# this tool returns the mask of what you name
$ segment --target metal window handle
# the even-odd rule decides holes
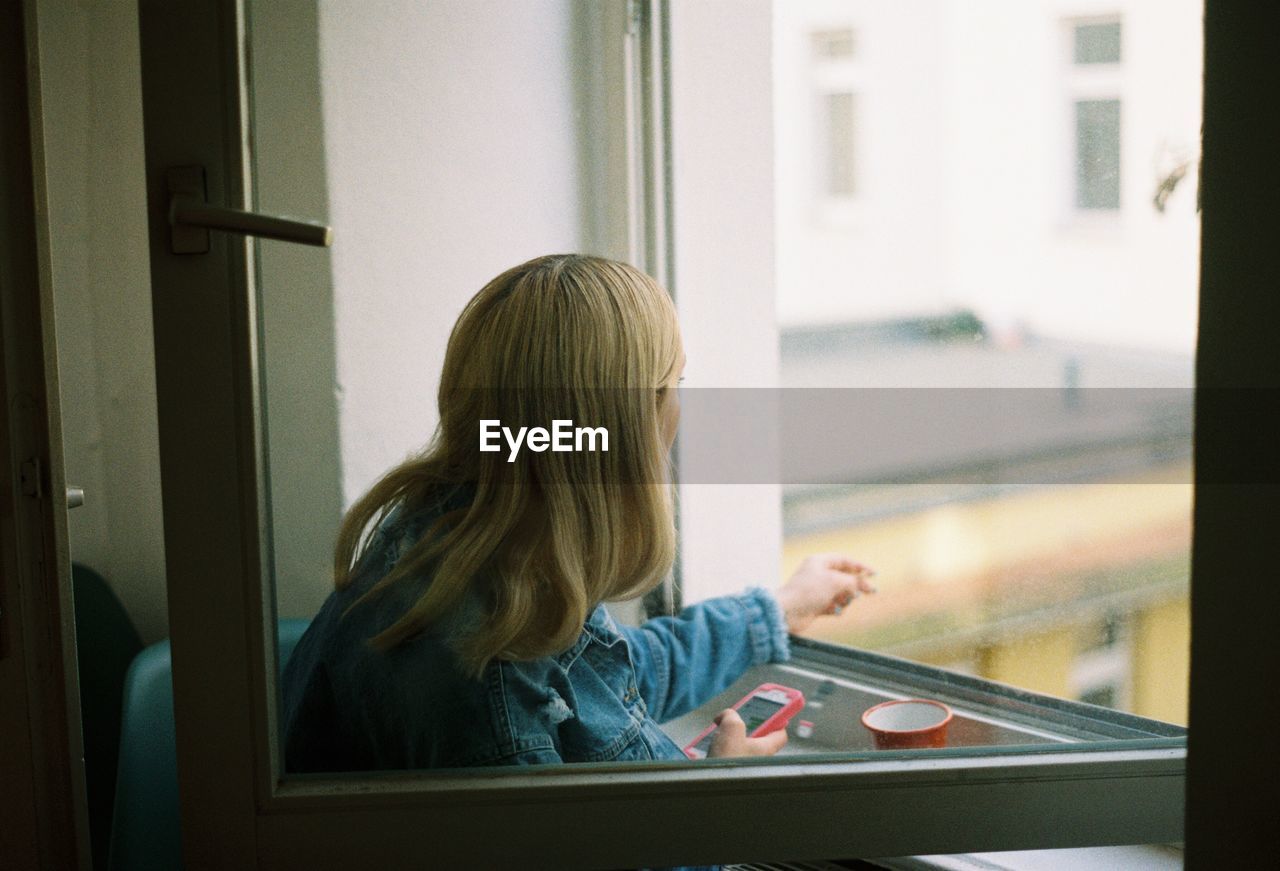
[[[170,196],[169,219],[171,231],[171,250],[177,254],[207,253],[210,249],[209,230],[218,230],[328,248],[332,243],[332,228],[320,223],[267,215],[206,203],[204,167],[199,166],[172,167],[165,175]]]

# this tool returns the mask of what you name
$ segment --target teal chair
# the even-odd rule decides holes
[[[75,562],[72,567],[76,645],[81,707],[86,792],[93,868],[105,868],[107,863],[118,762],[123,689],[129,666],[143,648],[142,642],[126,611],[105,579],[93,569]]]
[[[182,866],[170,641],[166,639],[143,649],[131,663],[125,679],[122,723],[108,868],[114,871],[172,871]],[[310,621],[299,619],[283,619],[278,624],[279,662],[282,669]]]

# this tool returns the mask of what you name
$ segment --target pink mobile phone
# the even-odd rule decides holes
[[[749,737],[760,737],[786,727],[791,718],[804,707],[805,699],[801,692],[792,688],[772,683],[766,683],[758,686],[732,706],[743,719]],[[706,758],[717,725],[712,723],[684,748],[685,754],[692,759]]]

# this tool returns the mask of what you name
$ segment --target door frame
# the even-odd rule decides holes
[[[53,307],[35,2],[0,4],[0,483],[0,735],[0,867],[90,868],[90,853],[67,523]]]

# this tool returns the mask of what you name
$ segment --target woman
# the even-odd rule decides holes
[[[678,617],[653,619],[639,627],[617,626],[601,603],[632,598],[657,586],[673,564],[675,544],[669,458],[679,416],[676,386],[685,362],[675,312],[668,295],[647,276],[621,263],[576,254],[537,258],[497,276],[468,303],[450,335],[438,397],[440,424],[427,450],[392,470],[349,510],[335,547],[335,589],[302,639],[284,673],[285,764],[290,771],[340,771],[642,759],[684,759],[682,751],[658,726],[714,697],[754,664],[788,659],[788,632],[801,632],[817,615],[838,610],[869,587],[867,569],[842,556],[811,557],[776,594],[758,588],[692,605]],[[786,742],[786,732],[751,739],[736,712],[722,711],[709,756],[772,754]],[[608,441],[567,451],[510,439],[522,427],[550,427],[557,420],[606,431]],[[508,430],[499,450],[481,450],[485,431]]]

